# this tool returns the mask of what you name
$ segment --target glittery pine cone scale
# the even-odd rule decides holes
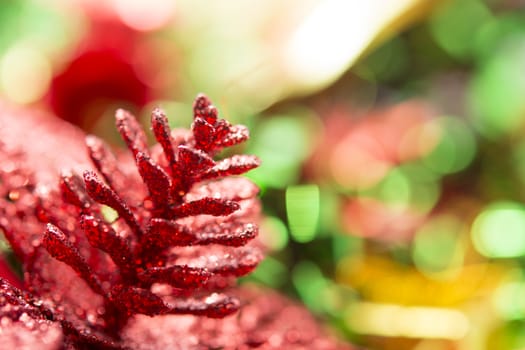
[[[257,187],[247,179],[238,176],[258,166],[260,161],[254,156],[236,155],[220,160],[216,157],[223,149],[246,141],[249,133],[245,127],[232,125],[218,117],[218,111],[205,96],[199,95],[194,104],[194,120],[191,130],[170,130],[166,116],[159,108],[152,112],[151,128],[157,144],[149,148],[146,134],[136,119],[129,113],[119,110],[116,116],[118,129],[130,152],[114,154],[103,141],[93,136],[86,137],[88,156],[95,168],[80,175],[72,171],[61,173],[58,189],[39,185],[23,158],[0,144],[0,149],[11,163],[0,163],[0,227],[21,262],[24,273],[24,291],[0,277],[0,322],[8,324],[0,337],[14,348],[25,345],[20,335],[42,349],[250,349],[302,349],[314,344],[319,349],[346,348],[324,336],[315,322],[305,310],[272,292],[233,287],[236,278],[252,271],[263,257],[254,239],[258,233],[256,224],[260,211]]]

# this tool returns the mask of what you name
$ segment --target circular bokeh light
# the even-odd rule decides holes
[[[525,207],[521,204],[513,202],[499,202],[488,206],[477,216],[473,223],[471,232],[474,245],[478,252],[487,257],[496,258],[512,258],[525,255]]]

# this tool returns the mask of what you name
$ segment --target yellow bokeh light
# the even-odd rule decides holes
[[[8,50],[0,62],[0,83],[4,96],[16,103],[27,104],[34,102],[41,98],[46,92],[49,86],[52,74],[51,64],[48,58],[39,51],[31,47],[23,45],[17,45]]]
[[[348,310],[346,317],[346,321],[350,328],[360,333],[391,337],[428,338],[451,339],[461,339],[465,337],[470,327],[470,323],[468,319],[461,311],[448,308],[422,307],[408,307],[392,304],[361,302],[351,306]]]

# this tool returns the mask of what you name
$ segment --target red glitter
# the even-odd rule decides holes
[[[259,208],[257,187],[245,178],[235,177],[257,166],[260,162],[253,156],[234,156],[216,162],[213,157],[221,150],[248,138],[245,127],[232,126],[218,118],[216,109],[202,94],[195,102],[192,133],[169,129],[165,115],[157,108],[152,115],[152,130],[159,144],[148,148],[145,134],[136,119],[124,111],[117,112],[117,126],[133,157],[113,154],[104,142],[90,135],[86,140],[88,153],[97,171],[86,170],[82,177],[72,172],[61,173],[57,192],[51,189],[36,191],[30,174],[18,163],[16,173],[21,180],[17,182],[8,167],[0,168],[0,189],[4,195],[0,200],[0,227],[22,263],[27,291],[22,291],[0,278],[0,318],[25,327],[21,334],[49,338],[50,349],[215,349],[276,348],[299,349],[311,345],[318,349],[345,348],[322,336],[317,326],[304,310],[271,293],[255,293],[232,287],[236,278],[252,271],[263,257],[253,240],[258,232],[256,224]],[[164,329],[172,335],[159,337],[151,333]],[[197,124],[204,124],[208,135],[198,130]],[[37,234],[45,222],[47,226],[42,237]],[[21,345],[17,339],[9,343],[15,348]],[[143,316],[157,316],[144,323]],[[116,215],[108,215],[108,207],[113,209]],[[225,317],[240,310],[237,317]],[[43,348],[37,339],[32,343]]]
[[[130,114],[122,110],[116,111],[117,128],[135,158],[138,171],[148,193],[144,202],[129,204],[112,188],[115,182],[109,170],[117,171],[109,151],[102,141],[89,137],[88,144],[90,155],[99,171],[109,184],[105,184],[92,170],[84,172],[84,186],[80,185],[76,176],[69,176],[61,178],[63,197],[81,210],[80,225],[90,245],[107,253],[113,261],[117,269],[107,281],[113,286],[103,289],[99,278],[62,232],[57,227],[49,225],[44,238],[44,246],[53,257],[71,266],[95,292],[105,298],[114,314],[106,313],[106,317],[113,319],[123,319],[137,313],[149,315],[172,313],[181,314],[185,313],[216,317],[223,317],[237,310],[238,301],[232,300],[209,303],[195,299],[191,302],[178,300],[174,305],[169,305],[148,289],[155,283],[164,283],[180,289],[188,288],[203,290],[195,294],[204,296],[209,278],[215,276],[241,276],[251,271],[257,264],[260,254],[253,248],[242,255],[231,253],[216,256],[214,263],[196,267],[172,262],[172,257],[181,256],[180,252],[167,252],[171,247],[216,244],[232,247],[244,245],[257,234],[256,226],[229,215],[242,208],[237,200],[228,199],[228,193],[218,193],[218,198],[207,196],[190,201],[185,196],[202,178],[204,174],[216,166],[210,150],[218,151],[224,144],[212,146],[215,140],[224,140],[230,136],[222,131],[219,139],[212,133],[209,140],[198,139],[207,151],[197,149],[195,136],[176,146],[177,152],[176,157],[166,117],[158,108],[152,115],[152,127],[169,165],[165,169],[149,155],[145,134],[137,120]],[[114,209],[132,232],[131,236],[126,237],[126,229],[103,220],[100,205],[92,205],[86,194],[91,200]],[[176,222],[182,218],[203,216],[208,215],[226,217],[221,224],[213,223],[195,229],[195,225]],[[207,175],[207,180],[239,173],[240,161],[233,159],[226,166],[219,162],[221,171],[213,171],[213,176]],[[257,165],[258,161],[254,160],[244,167],[243,172]],[[195,119],[199,119],[199,112],[196,108]],[[216,125],[227,125],[216,121]]]
[[[226,166],[213,160],[213,153],[228,145],[222,141],[229,137],[221,128],[219,138],[213,126],[227,124],[214,121],[208,141],[199,136],[198,141],[203,147],[197,149],[197,139],[190,135],[179,145],[172,139],[167,117],[157,108],[152,115],[152,129],[163,151],[164,159],[154,159],[153,154],[160,154],[147,146],[146,135],[137,120],[130,114],[122,110],[117,111],[116,118],[118,130],[135,158],[140,177],[124,175],[119,169],[117,160],[103,141],[91,136],[87,138],[88,152],[96,168],[106,182],[105,184],[94,171],[85,171],[82,178],[72,173],[64,173],[59,181],[63,200],[62,212],[70,216],[76,212],[78,222],[73,228],[51,207],[40,203],[41,219],[50,221],[43,236],[42,245],[53,258],[70,266],[104,302],[101,331],[112,336],[118,334],[128,318],[137,313],[151,316],[162,314],[191,314],[218,318],[236,312],[240,304],[236,298],[213,294],[218,284],[208,285],[208,281],[227,276],[242,276],[256,267],[261,255],[255,247],[248,247],[238,254],[231,250],[244,245],[256,236],[257,228],[253,223],[245,222],[243,215],[231,215],[252,200],[258,192],[251,190],[248,196],[240,196],[223,186],[217,178],[240,173],[238,163],[234,159]],[[151,291],[152,284],[165,284],[177,289],[194,290],[192,297],[176,297],[187,294],[180,291],[170,296],[160,296]],[[103,268],[97,263],[91,264],[90,254],[84,255],[93,248],[105,252],[114,264]],[[211,244],[225,247],[212,252],[209,259],[202,259],[202,250],[195,249],[188,251],[183,247],[202,246]],[[111,207],[119,216],[113,223],[104,219],[103,206]],[[129,193],[129,188],[145,188],[146,197],[139,201],[135,195]],[[252,162],[243,167],[246,171],[258,165],[258,161],[252,157]],[[207,215],[222,217],[221,221],[209,220]],[[201,110],[195,108],[195,119],[199,121]],[[201,184],[202,178],[214,181]],[[218,166],[222,171],[210,172]],[[199,189],[199,196],[191,192]],[[213,187],[213,198],[208,191]],[[225,288],[230,283],[221,283]],[[215,295],[212,302],[209,295]]]

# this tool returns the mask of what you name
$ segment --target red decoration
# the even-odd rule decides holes
[[[59,117],[88,131],[92,131],[101,117],[116,105],[125,104],[131,108],[141,108],[154,99],[155,95],[154,87],[145,80],[150,70],[145,69],[143,62],[148,62],[149,66],[156,67],[157,59],[154,47],[148,43],[147,38],[142,34],[129,28],[117,21],[107,18],[103,19],[94,15],[89,26],[89,30],[78,44],[71,57],[66,57],[64,63],[52,80],[47,101],[52,111]]]
[[[0,198],[0,226],[23,265],[26,291],[22,291],[0,277],[0,318],[8,320],[24,334],[33,339],[32,347],[85,349],[154,349],[163,348],[186,349],[233,349],[258,347],[262,349],[301,348],[312,345],[317,349],[336,349],[339,345],[321,335],[320,330],[305,310],[276,295],[231,287],[236,278],[253,271],[262,256],[253,239],[257,234],[256,222],[258,214],[257,187],[244,178],[233,177],[257,166],[259,161],[253,156],[235,156],[218,161],[213,158],[221,149],[243,142],[248,136],[246,129],[218,119],[216,110],[205,96],[198,96],[194,109],[195,120],[191,131],[170,130],[166,118],[159,109],[152,113],[152,128],[159,145],[148,147],[145,134],[136,119],[124,111],[117,112],[117,126],[135,161],[126,154],[114,155],[103,141],[92,136],[87,137],[87,149],[97,171],[86,170],[82,177],[72,172],[62,173],[58,191],[37,189],[30,171],[24,171],[23,162],[16,163],[16,174],[22,174],[22,183],[13,182],[12,167],[0,166],[0,189],[9,196]],[[15,348],[21,344],[17,337],[9,337],[6,343]],[[115,220],[106,214],[110,207],[118,214]],[[196,132],[198,125],[206,125],[206,133]],[[162,328],[171,333],[154,336]],[[242,308],[237,317],[227,317]]]

